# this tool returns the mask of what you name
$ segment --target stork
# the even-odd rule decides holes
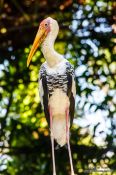
[[[59,31],[59,27],[57,21],[50,17],[48,17],[41,22],[37,33],[35,38],[31,49],[27,60],[27,65],[28,67],[30,63],[33,56],[37,49],[41,44],[42,48],[42,52],[46,60],[41,66],[39,76],[39,91],[40,95],[41,103],[43,107],[47,122],[50,127],[50,131],[52,150],[53,174],[54,175],[56,175],[55,161],[54,144],[54,138],[56,141],[61,147],[67,144],[71,169],[71,175],[74,175],[74,171],[73,167],[72,158],[69,139],[69,131],[73,121],[75,104],[75,96],[76,94],[74,76],[74,70],[71,64],[60,54],[54,50],[54,43]]]

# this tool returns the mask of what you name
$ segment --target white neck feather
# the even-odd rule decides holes
[[[49,66],[52,67],[59,63],[63,58],[63,56],[56,52],[54,48],[54,43],[56,38],[56,34],[55,36],[52,32],[50,32],[44,41],[42,45],[42,52]]]

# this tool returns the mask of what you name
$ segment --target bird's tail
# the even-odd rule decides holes
[[[53,117],[53,127],[52,132],[54,133],[52,133],[54,138],[56,141],[61,147],[65,145],[66,143],[66,119],[65,115],[56,115],[54,116]]]

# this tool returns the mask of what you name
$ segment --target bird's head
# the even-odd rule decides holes
[[[49,17],[45,19],[41,22],[35,38],[31,49],[27,60],[27,65],[28,67],[34,54],[39,46],[46,40],[48,36],[52,35],[54,40],[55,40],[56,37],[58,33],[59,29],[59,27],[57,21],[50,17]]]

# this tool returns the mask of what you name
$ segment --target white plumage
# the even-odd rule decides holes
[[[53,128],[52,133],[55,140],[56,138],[57,143],[61,146],[65,145],[66,143],[66,117],[65,110],[68,106],[68,109],[70,104],[69,99],[65,93],[60,89],[55,89],[52,96],[51,96],[49,100],[49,104],[52,110],[53,122]]]
[[[66,120],[65,109],[70,106],[70,102],[68,97],[61,89],[57,88],[58,89],[55,89],[50,98],[48,96],[49,100],[49,106],[50,106],[52,110],[53,122],[53,129],[52,133],[54,138],[60,146],[62,146],[66,144]],[[56,74],[64,75],[66,72],[66,64],[64,63],[69,62],[65,59],[61,59],[63,60],[54,67],[48,67],[50,66],[46,63],[48,62],[43,63],[42,67],[43,66],[44,66],[46,70],[47,75],[58,75]],[[39,90],[40,98],[42,106],[43,106],[43,90],[42,81],[40,78],[39,87],[40,87]],[[73,76],[72,88],[72,92],[75,99],[75,97],[76,93],[74,77]],[[41,69],[40,72],[41,74]],[[43,70],[42,73],[43,75]],[[70,127],[70,122],[69,125]],[[66,87],[67,89],[67,86]]]
[[[57,21],[49,17],[47,19],[43,20],[40,26],[35,39],[31,50],[27,61],[28,66],[30,62],[33,55],[40,44],[42,44],[42,51],[44,56],[46,60],[46,62],[42,64],[39,75],[39,87],[41,103],[44,109],[45,115],[47,120],[50,127],[51,135],[52,150],[53,168],[53,175],[56,175],[55,163],[54,148],[54,138],[61,147],[67,143],[68,145],[68,149],[70,161],[71,169],[71,175],[74,175],[71,152],[70,148],[69,137],[69,129],[73,119],[74,115],[75,98],[76,92],[74,77],[74,70],[71,64],[58,53],[54,50],[54,43],[58,33],[59,29],[59,27]]]

